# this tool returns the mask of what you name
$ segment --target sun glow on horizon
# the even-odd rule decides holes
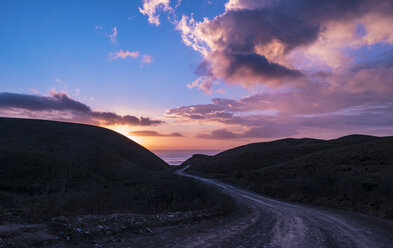
[[[144,144],[144,140],[142,137],[138,136],[133,136],[129,134],[130,132],[131,131],[129,126],[125,125],[116,125],[112,126],[105,126],[105,128],[107,128],[119,133],[125,136],[135,142],[145,147],[146,147],[146,144]]]

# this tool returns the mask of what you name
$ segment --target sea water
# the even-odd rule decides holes
[[[215,150],[155,150],[154,153],[170,165],[179,165],[186,160],[192,156],[192,155],[197,154],[214,155],[220,152],[221,151]]]

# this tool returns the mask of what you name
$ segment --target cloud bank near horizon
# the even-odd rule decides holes
[[[176,132],[168,134],[163,134],[156,131],[144,130],[140,131],[133,131],[129,133],[129,134],[133,136],[148,137],[185,137],[180,133]]]
[[[108,126],[117,125],[140,126],[152,126],[161,124],[164,122],[160,120],[154,120],[148,117],[138,117],[130,115],[120,115],[113,112],[95,111],[85,104],[72,98],[64,92],[58,92],[52,89],[50,96],[34,95],[12,93],[4,92],[0,93],[0,113],[2,116],[13,117],[39,118],[52,120],[78,122],[82,123]]]

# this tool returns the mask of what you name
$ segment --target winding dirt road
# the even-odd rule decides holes
[[[361,214],[344,211],[307,206],[300,204],[286,202],[265,197],[215,180],[203,178],[185,173],[187,167],[182,170],[176,171],[177,174],[195,179],[219,188],[236,199],[246,207],[256,210],[256,214],[253,221],[242,230],[235,228],[239,231],[235,233],[230,237],[224,240],[217,238],[212,238],[209,242],[202,245],[186,245],[183,247],[265,247],[300,248],[317,247],[347,248],[393,248],[393,222]],[[231,228],[230,226],[222,227],[216,225],[217,234],[221,228]]]

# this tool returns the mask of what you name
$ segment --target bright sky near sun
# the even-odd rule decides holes
[[[2,35],[0,43],[0,116],[35,118],[87,123],[107,127],[122,133],[151,149],[224,149],[247,143],[289,137],[331,138],[354,133],[378,135],[393,135],[393,2],[388,0],[337,0],[327,1],[305,0],[301,1],[281,0],[152,0],[42,1],[5,0],[0,2],[0,27]]]

